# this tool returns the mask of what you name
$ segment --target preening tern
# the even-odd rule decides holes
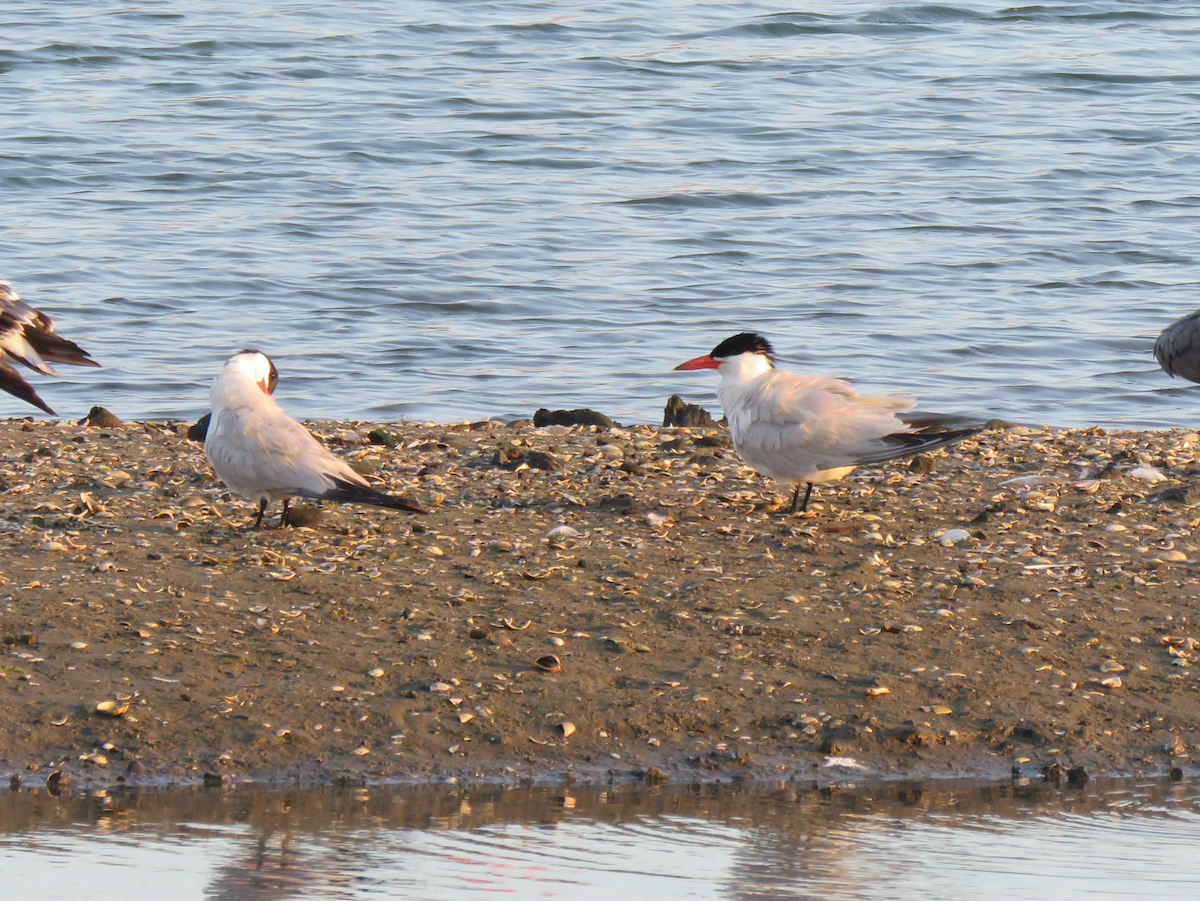
[[[280,527],[287,526],[289,498],[298,496],[330,501],[360,503],[420,513],[428,512],[410,498],[384,494],[369,487],[365,479],[346,462],[326,449],[299,423],[287,416],[272,396],[279,375],[267,355],[254,350],[243,350],[229,359],[214,382],[210,394],[211,416],[205,441],[205,454],[218,477],[232,490],[260,500],[254,528],[260,527],[269,500],[283,500]]]

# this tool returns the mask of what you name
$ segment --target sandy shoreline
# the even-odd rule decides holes
[[[0,421],[0,625],[5,658],[0,663],[0,771],[36,781],[62,765],[78,779],[196,780],[205,772],[266,778],[659,778],[681,781],[839,773],[887,777],[1035,775],[1051,762],[1096,773],[1162,773],[1200,754],[1196,611],[1200,507],[1189,506],[1200,438],[1184,431],[1139,433],[1015,428],[991,432],[931,458],[933,472],[913,472],[907,463],[858,471],[839,485],[821,486],[808,516],[780,516],[781,492],[738,462],[720,429],[534,427],[529,424],[383,425],[395,447],[370,442],[373,423],[316,423],[313,430],[387,489],[436,505],[426,517],[358,507],[325,507],[313,528],[251,532],[252,504],[227,495],[179,424],[143,423],[104,428],[55,421]],[[102,700],[128,710],[115,718],[93,712]],[[539,670],[539,658],[559,657],[561,672]],[[851,758],[863,768],[828,766],[829,758]]]

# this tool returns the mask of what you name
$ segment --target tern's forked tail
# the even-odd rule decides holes
[[[896,433],[882,439],[883,446],[877,450],[859,457],[857,462],[861,464],[877,463],[926,453],[950,446],[985,430],[984,426],[979,425],[954,429],[939,429],[931,423],[936,420],[935,416],[922,418],[931,421],[930,425],[919,427],[916,431]]]
[[[357,503],[424,514],[430,512],[416,502],[406,497],[390,495],[334,477],[332,477],[336,487],[316,497],[319,499],[343,503]]]

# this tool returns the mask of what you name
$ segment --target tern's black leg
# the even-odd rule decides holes
[[[254,530],[259,530],[261,526],[267,504],[267,500],[264,498],[259,501],[258,511],[254,526]]]
[[[803,501],[798,507],[800,488],[798,484],[794,493],[790,510],[790,514],[794,516],[798,511],[802,513],[806,511],[813,487],[813,483],[808,482]]]
[[[284,498],[280,521],[280,528],[284,528],[288,526],[290,499]]]

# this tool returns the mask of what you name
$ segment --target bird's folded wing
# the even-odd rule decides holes
[[[27,323],[28,317],[23,315],[9,303],[0,304],[0,357],[8,357],[34,370],[47,375],[55,375],[54,371],[46,365],[28,339],[27,334],[29,328]]]
[[[46,363],[57,363],[95,367],[99,366],[86,351],[70,340],[56,334],[52,318],[23,302],[7,283],[0,282],[0,349],[30,368],[49,375],[56,374]]]
[[[32,331],[26,328],[25,339],[43,360],[50,363],[65,364],[98,368],[101,365],[91,358],[89,353],[73,342],[56,334],[52,329],[38,329]]]
[[[305,494],[318,495],[334,488],[334,477],[358,484],[365,484],[365,480],[343,460],[335,456],[316,440],[301,424],[282,414],[265,417],[246,408],[224,410],[219,419],[219,432],[206,443],[206,450],[216,470],[233,487],[242,486],[264,491],[276,490]]]
[[[845,465],[852,460],[840,461],[852,448],[906,428],[894,413],[915,407],[915,400],[899,396],[861,396],[847,382],[823,376],[798,376],[781,370],[760,381],[746,400],[743,409],[752,426],[747,432],[757,433],[764,446],[774,446],[782,450],[789,446],[804,446],[809,453],[820,456],[827,465]]]

